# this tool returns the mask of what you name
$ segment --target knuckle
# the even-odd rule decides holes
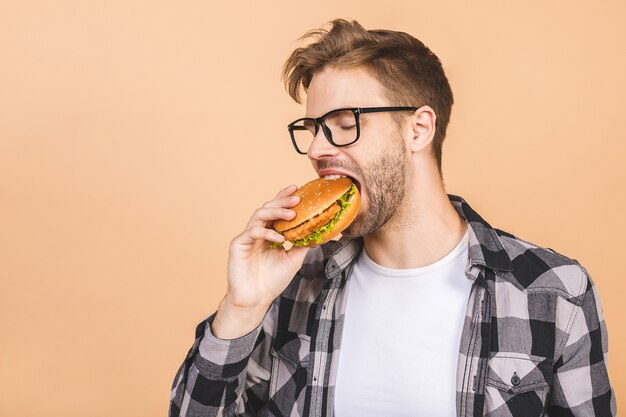
[[[253,226],[251,232],[256,235],[262,234],[265,229],[265,228],[258,226]]]
[[[257,226],[253,224],[249,225],[243,233],[243,234],[247,234],[254,233],[255,229],[259,226]]]
[[[257,220],[264,220],[264,219],[267,215],[267,209],[265,208],[258,208],[254,215],[254,219]]]

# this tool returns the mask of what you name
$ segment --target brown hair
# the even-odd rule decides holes
[[[295,49],[285,63],[282,75],[287,91],[296,102],[301,103],[301,87],[306,93],[315,72],[328,65],[340,68],[363,66],[370,70],[386,90],[387,97],[397,106],[417,106],[428,105],[433,108],[436,115],[436,129],[432,144],[432,154],[437,164],[440,176],[442,176],[441,160],[442,146],[450,116],[453,100],[451,88],[438,57],[420,41],[407,33],[388,30],[366,30],[356,21],[337,19],[330,22],[331,29],[316,29],[308,32],[299,40],[314,40],[312,44]]]

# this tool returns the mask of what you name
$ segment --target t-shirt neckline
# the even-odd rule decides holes
[[[417,268],[402,269],[390,268],[382,266],[374,262],[367,254],[364,247],[362,250],[361,257],[363,265],[378,274],[390,277],[405,277],[423,275],[430,273],[447,265],[453,261],[459,256],[468,250],[469,227],[467,227],[466,232],[455,248],[442,258],[432,264]]]

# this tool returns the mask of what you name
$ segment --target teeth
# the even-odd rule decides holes
[[[333,175],[327,175],[322,178],[327,179],[335,179],[343,177],[347,177],[344,175],[339,175],[335,174]]]

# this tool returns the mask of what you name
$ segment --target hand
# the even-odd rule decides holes
[[[291,195],[297,190],[297,186],[292,185],[279,192],[276,196],[254,212],[244,231],[232,240],[229,249],[228,272],[228,291],[224,301],[239,309],[248,309],[252,310],[267,309],[274,299],[284,291],[302,265],[309,247],[293,247],[288,251],[281,247],[272,249],[269,245],[274,242],[284,242],[284,237],[269,227],[277,219],[289,220],[295,218],[295,211],[290,209],[299,203],[299,197]]]

